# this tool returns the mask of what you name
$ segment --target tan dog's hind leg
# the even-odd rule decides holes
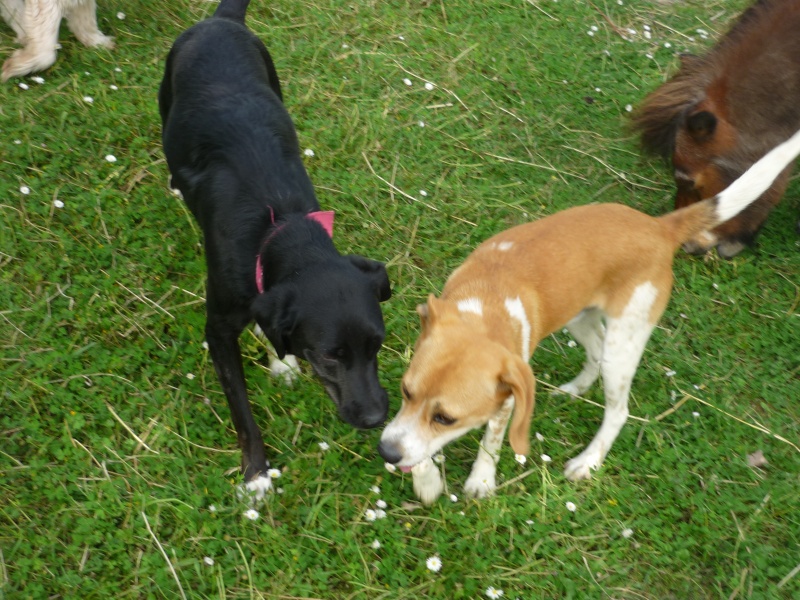
[[[79,4],[69,9],[66,13],[69,28],[83,44],[90,47],[101,46],[109,49],[113,49],[115,44],[112,37],[104,35],[98,28],[96,17],[96,4],[95,0],[82,0]]]
[[[14,51],[11,56],[4,64],[2,70],[2,82],[10,78],[46,69],[55,62],[59,26],[62,16],[58,6],[53,2],[41,2],[41,0],[26,0],[23,16],[23,27],[25,34],[26,45]]]
[[[602,425],[592,441],[581,454],[567,462],[564,476],[573,481],[591,478],[591,471],[599,468],[628,417],[628,399],[632,382],[644,349],[654,327],[651,321],[651,310],[658,295],[658,289],[649,282],[637,287],[622,314],[616,318],[609,318],[603,349],[601,364],[605,396],[605,410]]]
[[[582,395],[596,381],[600,373],[600,363],[602,354],[605,331],[602,322],[602,312],[597,309],[587,309],[570,321],[566,327],[572,335],[584,348],[586,352],[586,360],[582,370],[573,380],[558,387],[552,394],[566,393],[574,395]]]
[[[514,407],[514,397],[510,396],[504,403],[501,408],[493,418],[488,421],[478,454],[470,475],[465,484],[465,491],[468,496],[478,498],[483,498],[494,493],[496,485],[496,465],[499,459],[499,452],[505,436],[505,432]]]
[[[430,505],[440,496],[444,489],[443,482],[439,470],[431,458],[426,458],[412,468],[413,490],[422,503],[426,505]]]

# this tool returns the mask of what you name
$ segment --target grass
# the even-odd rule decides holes
[[[239,456],[226,405],[203,342],[204,265],[198,229],[179,200],[168,194],[155,95],[171,40],[214,8],[205,2],[130,0],[121,21],[113,2],[100,5],[101,28],[118,39],[114,52],[84,49],[63,27],[58,62],[25,91],[13,81],[0,88],[0,348],[0,598],[480,598],[491,585],[510,598],[791,598],[800,595],[800,482],[799,243],[794,231],[800,188],[796,179],[768,222],[757,247],[730,261],[678,255],[672,303],[649,345],[634,384],[631,418],[597,477],[580,485],[566,481],[560,470],[592,437],[602,416],[597,386],[583,399],[550,398],[546,387],[574,376],[583,358],[562,333],[544,342],[531,361],[541,383],[532,429],[542,435],[524,468],[503,448],[497,496],[481,502],[465,501],[461,492],[480,436],[477,432],[446,448],[448,495],[427,510],[415,507],[409,477],[387,472],[375,450],[380,432],[356,432],[339,421],[320,384],[307,372],[290,388],[268,378],[264,346],[250,332],[242,335],[249,389],[283,493],[271,496],[251,522],[235,493]],[[382,375],[396,411],[399,381],[419,328],[414,310],[482,240],[501,229],[580,203],[615,201],[658,215],[671,208],[671,183],[666,166],[642,155],[626,128],[628,111],[676,68],[675,51],[707,48],[744,6],[743,1],[587,3],[495,0],[450,2],[255,0],[247,20],[273,53],[302,145],[316,153],[305,161],[324,207],[337,210],[337,247],[387,262],[395,296],[384,306],[388,337],[381,355]],[[770,464],[757,470],[747,466],[746,455],[761,448]],[[363,515],[382,498],[387,516],[369,523]],[[11,29],[0,28],[0,53],[13,48]],[[438,554],[442,571],[429,572],[425,560]],[[638,31],[629,42],[619,35],[627,27]]]

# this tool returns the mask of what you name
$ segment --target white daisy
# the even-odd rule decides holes
[[[497,589],[491,586],[486,589],[486,596],[491,599],[498,599],[504,595],[503,589]]]
[[[256,510],[252,509],[249,509],[243,513],[243,516],[248,519],[254,521],[258,519],[259,518],[259,514]]]
[[[524,455],[520,454],[515,454],[515,459],[519,464],[523,465],[526,463],[527,459],[528,458]]]
[[[380,540],[376,539],[371,543],[371,548],[375,550],[379,549],[381,546]]]
[[[312,149],[308,148],[304,150],[304,155],[308,157],[312,157],[315,156],[315,152]]]
[[[451,502],[457,502],[458,500],[457,496],[455,494],[451,494],[450,497]]]
[[[433,572],[439,572],[442,567],[442,562],[439,556],[435,555],[436,556],[429,557],[426,561],[426,565],[428,569]]]
[[[627,539],[628,538],[629,538],[633,535],[634,531],[630,528],[625,528],[621,533],[622,537]]]
[[[384,467],[385,465],[386,470],[392,473],[396,472],[397,468],[396,466],[390,463],[385,463]]]
[[[576,506],[573,502],[569,501],[567,501],[565,507],[571,512],[575,512],[577,507]]]
[[[28,90],[29,88],[29,86],[25,83],[22,82],[18,84],[19,87],[24,90]]]
[[[117,159],[114,155],[110,154],[109,154],[104,157],[107,162],[112,163],[116,162],[118,160]]]
[[[373,493],[378,494],[380,493],[380,488],[376,485],[375,485],[370,488],[370,489]]]
[[[40,85],[45,83],[45,79],[39,76],[34,76],[30,78],[32,79],[31,80]]]
[[[84,102],[92,104],[94,101],[93,97],[89,96],[84,96],[83,98]]]
[[[434,89],[434,85],[432,83],[428,82],[427,81],[424,85],[425,89],[429,91],[430,91]]]
[[[384,500],[380,499],[378,501],[377,499],[376,505],[378,508],[383,509],[387,508],[387,504]]]
[[[366,521],[372,522],[376,520],[377,519],[377,515],[375,510],[371,509],[367,509],[364,514],[364,517]]]
[[[406,86],[412,86],[412,81],[409,79],[404,77],[403,82]]]
[[[324,441],[322,441],[318,443],[320,450],[325,451],[329,450],[330,447],[328,443]]]
[[[542,442],[544,441],[544,437],[541,433],[537,432],[535,434],[535,439],[536,437],[537,441]]]
[[[54,207],[59,208],[63,208],[64,206],[64,202],[59,199],[55,199],[53,202]]]
[[[548,463],[552,461],[552,459],[549,455],[545,454],[541,454],[541,459],[544,463]]]
[[[31,191],[29,187],[24,185],[19,188],[20,193],[24,194],[22,195],[26,195],[30,194]]]
[[[203,560],[205,564],[209,566],[213,566],[215,563],[214,559],[208,556],[205,556]]]
[[[280,478],[282,474],[281,470],[274,468],[270,468],[267,473],[270,478],[275,479]]]

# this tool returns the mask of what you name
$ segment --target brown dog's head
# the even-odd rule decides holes
[[[417,308],[422,322],[422,331],[415,348],[415,354],[402,381],[403,402],[401,409],[382,434],[379,450],[384,459],[405,471],[438,452],[444,445],[471,430],[486,424],[501,408],[508,397],[514,395],[515,409],[509,434],[512,447],[517,454],[527,454],[529,447],[528,433],[534,402],[535,382],[530,367],[523,359],[487,335],[486,326],[476,315],[459,311],[455,303],[437,299],[431,295],[427,303]]]

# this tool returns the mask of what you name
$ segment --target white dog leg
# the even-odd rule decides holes
[[[554,394],[562,392],[574,395],[581,395],[596,381],[600,373],[600,362],[602,354],[605,332],[602,322],[602,313],[596,309],[587,309],[581,313],[567,324],[566,327],[572,335],[584,348],[586,352],[586,360],[582,370],[573,380],[558,387]]]
[[[605,410],[602,425],[592,441],[581,454],[567,462],[564,476],[573,481],[591,478],[591,471],[599,468],[628,417],[628,399],[632,381],[647,342],[654,327],[650,320],[650,310],[656,298],[657,290],[652,284],[647,283],[637,288],[622,315],[615,319],[609,318],[601,362],[605,396]]]
[[[0,14],[3,18],[13,29],[17,37],[16,41],[21,44],[25,44],[25,31],[23,26],[24,12],[24,0],[0,0]]]
[[[488,421],[483,439],[469,477],[465,483],[465,492],[469,497],[482,498],[493,494],[496,486],[496,465],[499,459],[499,452],[505,436],[505,431],[513,410],[514,402],[514,396],[509,396],[494,417]]]
[[[431,505],[442,493],[444,489],[443,482],[439,470],[430,457],[415,465],[412,469],[413,488],[416,495],[424,505]]]
[[[80,0],[77,4],[67,10],[65,14],[70,30],[73,32],[80,42],[89,47],[95,47],[99,46],[111,49],[115,46],[113,38],[105,35],[99,30],[96,18],[96,4],[95,0]]]
[[[25,46],[14,51],[11,56],[4,64],[2,70],[2,80],[5,81],[12,77],[25,75],[31,72],[44,70],[55,62],[58,39],[58,30],[62,15],[58,3],[39,0],[26,0],[22,20],[22,27],[25,33]]]

